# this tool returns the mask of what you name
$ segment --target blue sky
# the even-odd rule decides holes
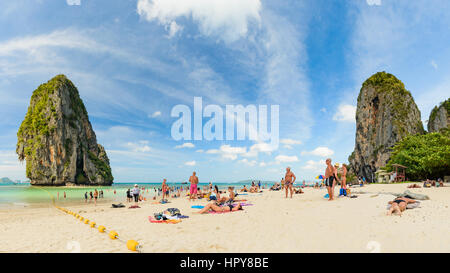
[[[25,179],[24,165],[19,163],[15,154],[16,133],[25,115],[32,91],[57,74],[65,74],[78,88],[87,109],[99,142],[107,149],[116,181],[156,182],[166,178],[170,181],[185,181],[194,169],[202,181],[230,182],[247,179],[279,180],[284,174],[285,167],[290,165],[300,180],[310,180],[323,171],[325,158],[330,157],[336,162],[344,163],[354,147],[356,99],[363,81],[377,71],[388,71],[401,79],[412,93],[426,123],[432,108],[450,96],[450,2],[446,0],[311,0],[305,1],[221,0],[123,0],[119,1],[81,0],[18,0],[0,2],[0,159],[0,176],[8,176],[14,179]],[[273,151],[264,145],[251,141],[174,141],[170,135],[172,123],[177,119],[170,116],[171,108],[178,104],[193,105],[194,96],[202,97],[204,104],[280,105],[280,147]]]

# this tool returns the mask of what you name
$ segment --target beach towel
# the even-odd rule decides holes
[[[395,196],[400,197],[404,197],[417,200],[429,200],[430,198],[426,195],[422,194],[414,193],[408,190],[407,190],[403,193],[401,194],[391,193]]]
[[[153,223],[160,223],[175,224],[179,223],[183,220],[178,219],[176,220],[156,220],[154,217],[150,216],[148,217],[150,222]]]
[[[203,209],[205,206],[198,205],[196,206],[191,206],[191,208],[199,209]],[[242,207],[243,206],[252,206],[255,204],[247,203],[240,203]],[[237,206],[237,204],[233,204],[233,206]]]
[[[139,209],[142,207],[136,206],[131,206],[127,208],[131,209]]]

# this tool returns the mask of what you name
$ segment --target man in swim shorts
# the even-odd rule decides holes
[[[295,175],[294,174],[289,167],[286,168],[285,182],[286,198],[288,197],[288,190],[290,190],[290,198],[292,198],[293,192],[293,185],[296,179]]]
[[[164,200],[167,196],[168,188],[166,183],[166,179],[163,179],[162,187],[162,191],[163,195],[162,198]]]
[[[197,196],[197,191],[198,177],[196,176],[196,172],[193,172],[193,175],[189,178],[190,186],[190,195],[189,200],[195,199]]]
[[[332,163],[331,165],[331,160],[329,157],[327,160],[326,158],[326,163],[327,167],[325,171],[325,185],[327,188],[328,193],[329,197],[329,201],[335,200],[334,199],[334,189],[336,182],[336,180],[340,182],[340,181],[337,174],[337,169],[333,167]]]

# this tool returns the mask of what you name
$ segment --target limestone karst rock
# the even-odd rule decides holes
[[[51,186],[62,185],[110,185],[114,182],[108,157],[103,147],[97,143],[96,135],[93,130],[85,107],[74,84],[63,75],[57,75],[46,83],[42,84],[33,92],[27,114],[17,134],[18,138],[16,150],[20,161],[26,160],[26,174],[32,185],[47,185]]]
[[[397,142],[409,134],[420,134],[424,133],[423,125],[421,121],[421,114],[410,92],[406,90],[404,84],[393,75],[385,72],[378,72],[364,82],[358,96],[356,116],[356,129],[355,150],[349,158],[349,161],[353,170],[356,175],[362,175],[371,182],[373,172],[386,164],[390,158],[390,148]]]
[[[430,115],[427,126],[428,132],[438,132],[443,129],[445,128],[449,128],[450,122],[450,98],[438,105],[437,107],[436,105],[430,114]]]

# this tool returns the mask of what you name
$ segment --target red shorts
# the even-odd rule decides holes
[[[191,195],[196,194],[197,194],[197,185],[195,184],[191,184],[190,187],[190,193]]]

